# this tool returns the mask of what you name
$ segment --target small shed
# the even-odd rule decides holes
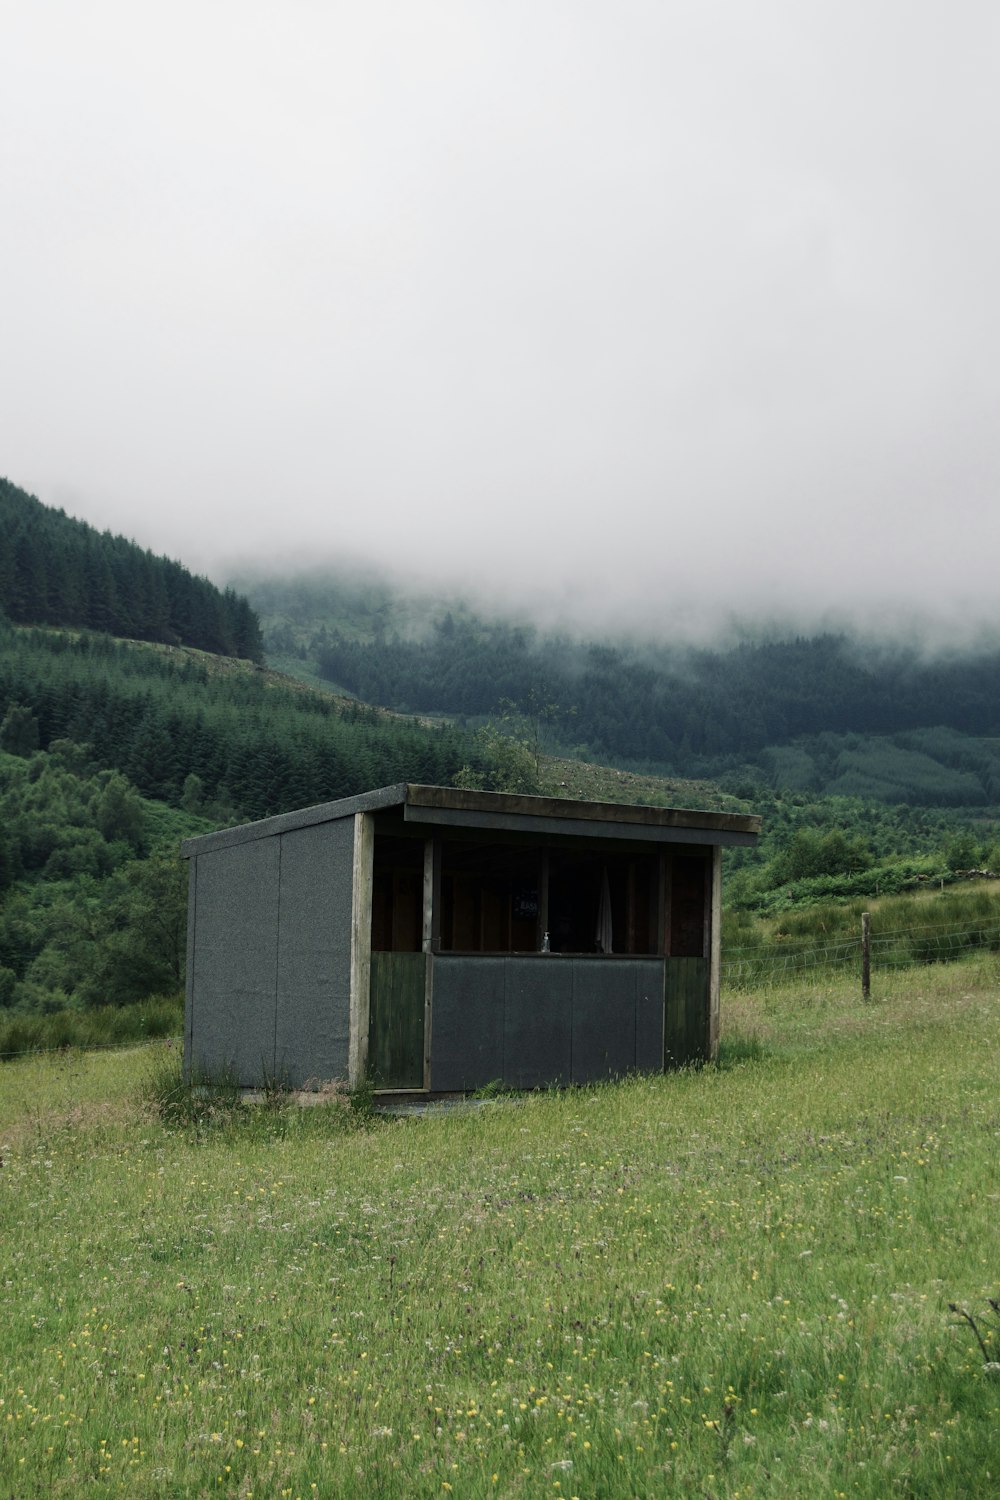
[[[275,1080],[300,1089],[332,1078],[392,1091],[461,1092],[498,1082],[513,1088],[579,1083],[713,1058],[718,1045],[722,847],[753,843],[761,829],[758,817],[402,784],[188,840],[181,848],[190,863],[185,1069],[233,1075],[244,1088]]]

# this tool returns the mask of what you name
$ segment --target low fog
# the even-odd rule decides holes
[[[940,639],[973,638],[996,623],[999,206],[993,188],[1000,14],[993,5],[711,0],[545,0],[193,5],[39,2],[6,15],[0,123],[4,296],[0,472],[41,499],[223,580],[239,574],[359,560],[421,587],[464,592],[490,609],[511,605],[549,625],[695,635],[767,621],[901,631],[921,620]]]

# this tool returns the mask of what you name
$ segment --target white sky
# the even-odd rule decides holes
[[[579,617],[663,624],[688,611],[854,611],[867,617],[924,610],[994,621],[1000,513],[1000,194],[1000,6],[986,0],[308,0],[0,1],[0,472],[44,500],[220,577],[254,557],[273,567],[351,554]]]

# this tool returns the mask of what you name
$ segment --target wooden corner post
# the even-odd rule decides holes
[[[709,1059],[714,1061],[718,1054],[720,1030],[721,945],[722,907],[722,847],[717,845],[712,848],[710,887],[710,900],[708,944],[709,967],[708,998],[709,1008],[708,1047]]]
[[[374,834],[374,822],[371,814],[357,813],[354,820],[354,838],[352,880],[351,955],[348,1058],[348,1086],[354,1090],[364,1083],[367,1074],[370,1008],[371,940]]]
[[[441,844],[439,838],[432,835],[426,841],[424,847],[422,944],[425,961],[424,979],[423,1086],[426,1091],[431,1088],[431,1052],[433,1013],[433,973],[434,955],[440,951],[441,943]]]

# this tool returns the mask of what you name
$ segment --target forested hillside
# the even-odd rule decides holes
[[[883,891],[1000,860],[995,804],[1000,786],[1000,743],[982,733],[993,727],[997,661],[986,654],[936,665],[904,652],[860,657],[850,642],[830,637],[729,651],[662,650],[544,638],[526,627],[478,619],[459,601],[436,606],[357,580],[331,603],[327,584],[303,596],[284,583],[267,585],[269,642],[281,661],[314,678],[309,687],[252,662],[258,626],[250,603],[126,542],[97,534],[7,485],[0,492],[6,524],[0,540],[6,618],[0,615],[0,1007],[11,1025],[124,1008],[165,989],[174,997],[147,1025],[175,1025],[183,954],[185,887],[175,848],[183,835],[407,780],[713,806],[742,806],[765,813],[765,835],[757,851],[736,851],[730,863],[732,897],[749,910],[769,910],[826,895]],[[681,778],[711,767],[722,787],[660,782],[585,764],[586,758],[670,767]],[[133,639],[157,633],[137,602],[147,589],[169,603],[165,641]],[[334,683],[408,710],[393,714],[318,684],[320,666]],[[184,641],[207,639],[228,620],[224,651],[215,655]],[[134,637],[127,642],[92,626],[103,613]],[[951,711],[958,726],[928,731],[926,713]],[[567,761],[547,761],[543,752],[562,745],[574,752]],[[412,717],[423,708],[448,713],[437,725]]]
[[[175,803],[194,794],[240,818],[254,818],[404,779],[446,781],[461,767],[468,753],[467,736],[449,729],[432,729],[320,693],[303,691],[253,667],[222,672],[214,659],[183,650],[133,646],[102,636],[0,627],[0,715],[15,705],[30,709],[40,749],[62,738],[87,743],[96,764],[122,771],[142,794]]]
[[[126,638],[190,645],[212,652],[260,661],[262,649],[258,619],[245,598],[230,589],[221,591],[205,578],[195,577],[179,563],[156,556],[124,538],[105,533],[44,504],[4,479],[0,479],[0,612],[16,623],[77,626]]]
[[[508,704],[544,706],[544,742],[594,759],[656,768],[672,774],[729,777],[734,787],[758,784],[924,805],[983,806],[1000,800],[1000,646],[931,654],[911,644],[865,642],[837,634],[754,640],[710,648],[675,642],[588,641],[544,634],[523,623],[481,618],[454,601],[438,607],[371,581],[309,578],[245,584],[264,618],[266,647],[278,661],[311,665],[324,679],[370,703],[470,720],[496,715]]]
[[[520,702],[535,691],[573,714],[572,734],[594,752],[670,765],[722,756],[753,757],[768,746],[829,731],[881,736],[937,724],[985,737],[1000,732],[1000,652],[931,662],[902,647],[873,654],[842,637],[826,636],[778,642],[745,643],[728,650],[646,648],[552,640],[504,623],[457,622],[448,614],[425,640],[359,641],[337,635],[316,653],[322,674],[367,700],[406,709],[478,715],[494,713],[504,697]]]
[[[261,653],[258,620],[245,598],[196,577],[176,564],[49,509],[4,481],[0,485],[0,1015],[0,1052],[33,1039],[46,1015],[92,1021],[95,1013],[166,993],[166,1007],[140,1016],[141,1025],[176,1028],[184,952],[186,879],[175,853],[182,836],[406,780],[450,782],[461,773],[489,777],[489,753],[460,730],[428,726],[295,684],[253,663]]]
[[[0,625],[0,1008],[22,1012],[125,1004],[179,985],[182,971],[186,885],[176,865],[176,844],[188,833],[332,799],[402,780],[452,782],[468,761],[484,767],[484,757],[455,729],[432,729],[289,683],[264,670],[183,648],[128,644],[87,632]]]

